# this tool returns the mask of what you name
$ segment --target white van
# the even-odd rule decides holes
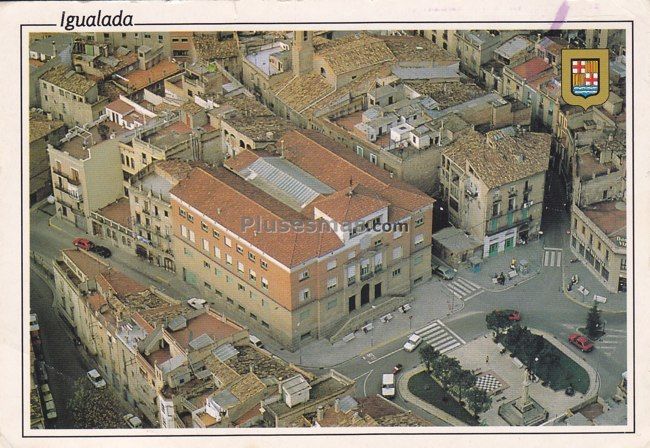
[[[382,396],[386,398],[393,398],[395,395],[395,374],[383,374],[382,379]]]
[[[251,344],[258,348],[264,348],[262,341],[260,339],[253,335],[249,335],[249,340]]]

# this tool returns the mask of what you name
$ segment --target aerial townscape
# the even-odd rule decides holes
[[[436,427],[522,426],[577,427],[627,425],[626,116],[626,31],[617,29],[531,30],[188,31],[30,33],[26,61],[29,73],[29,232],[29,347],[31,429],[178,428]],[[607,101],[587,108],[569,104],[562,98],[562,50],[601,48],[609,51]]]

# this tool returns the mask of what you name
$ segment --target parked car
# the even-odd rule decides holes
[[[249,335],[249,339],[250,343],[256,347],[260,348],[264,348],[264,346],[261,340],[255,336],[253,335]]]
[[[416,334],[412,334],[404,345],[403,347],[405,351],[410,352],[414,351],[422,341],[422,337]]]
[[[130,413],[123,416],[123,419],[129,427],[134,429],[141,428],[142,428],[142,422],[140,418]]]
[[[195,309],[201,309],[204,307],[207,302],[205,299],[201,299],[194,297],[191,298],[187,300],[188,305]]]
[[[395,395],[395,374],[383,374],[382,379],[382,396],[386,398],[393,398]]]
[[[48,376],[46,366],[44,361],[39,361],[38,364],[38,372],[40,376],[41,383],[44,383],[48,381]]]
[[[52,419],[56,419],[58,415],[57,414],[55,405],[53,400],[47,400],[49,401],[45,401],[45,412],[46,418],[52,420]]]
[[[106,383],[99,373],[96,369],[94,369],[87,372],[87,376],[95,388],[100,388],[98,389],[104,388],[106,387]]]
[[[456,270],[446,265],[442,264],[435,266],[432,271],[433,274],[438,276],[445,280],[450,280],[454,278],[456,274]]]
[[[112,252],[106,247],[98,245],[92,245],[90,249],[89,250],[94,253],[104,258],[109,258],[112,254]]]
[[[76,238],[72,241],[74,246],[84,250],[89,250],[94,246],[93,242],[85,238]]]
[[[510,321],[517,322],[521,320],[521,316],[520,312],[516,310],[512,310],[508,315],[509,322]]]
[[[578,348],[583,352],[589,352],[593,350],[594,346],[592,342],[586,337],[578,333],[573,333],[568,337],[568,341],[572,344]]]
[[[37,314],[31,312],[30,317],[30,332],[33,333],[38,333],[38,332],[40,328],[38,321]]]

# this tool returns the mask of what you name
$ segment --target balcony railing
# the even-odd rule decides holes
[[[354,277],[349,277],[347,280],[347,285],[350,286],[356,283],[356,278]]]
[[[374,273],[373,271],[369,269],[367,272],[362,272],[360,275],[361,282],[362,281],[364,281],[370,278],[374,275]]]
[[[55,168],[53,168],[53,172],[58,175],[67,179],[69,183],[76,186],[80,186],[81,184],[78,178],[73,177],[69,174],[65,173],[62,171]]]

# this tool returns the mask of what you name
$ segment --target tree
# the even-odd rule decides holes
[[[121,417],[126,413],[121,411],[121,406],[115,397],[107,388],[101,389],[97,389],[91,386],[85,378],[80,378],[75,383],[75,391],[68,404],[69,409],[71,410],[75,428],[86,429],[97,429],[126,428],[127,426]]]
[[[476,385],[476,375],[469,370],[463,369],[458,373],[457,379],[458,397],[458,402],[462,401],[462,399],[471,388]]]
[[[594,338],[598,336],[602,333],[602,323],[599,310],[595,302],[588,314],[586,324],[586,328],[587,334],[590,338]]]
[[[435,359],[432,364],[432,373],[440,382],[444,390],[448,391],[451,385],[457,383],[458,375],[461,369],[459,361],[457,359],[448,357],[444,355],[441,355]]]
[[[469,408],[472,412],[475,417],[481,412],[488,409],[491,404],[491,398],[487,394],[485,390],[474,387],[467,391],[466,398],[467,404]]]
[[[431,346],[427,344],[420,349],[419,354],[421,360],[425,365],[427,372],[431,372],[431,367],[434,360],[440,356],[440,352]]]
[[[504,328],[508,327],[511,323],[506,312],[496,310],[486,315],[486,322],[487,328],[496,331],[497,333]]]

